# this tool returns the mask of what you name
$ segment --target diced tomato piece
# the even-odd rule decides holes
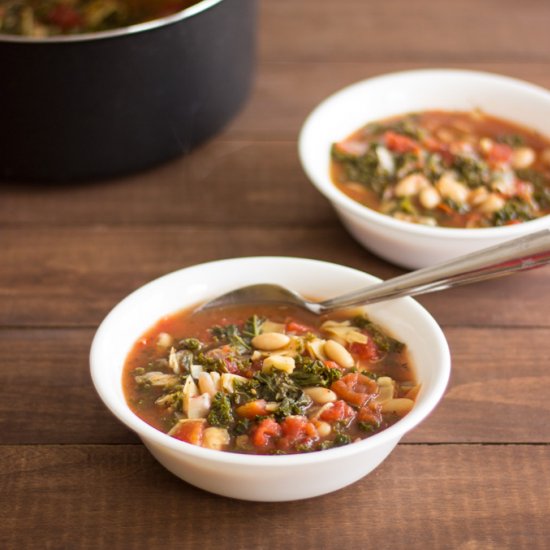
[[[359,422],[371,425],[375,427],[379,427],[382,421],[382,417],[381,408],[380,404],[371,401],[360,409],[357,415],[357,420]]]
[[[206,423],[206,419],[190,419],[179,423],[174,430],[169,434],[178,439],[198,446],[202,445],[204,431]]]
[[[387,131],[384,135],[384,141],[388,149],[399,153],[414,152],[418,152],[420,148],[419,144],[413,139],[403,135],[397,133],[392,131]]]
[[[304,334],[309,332],[313,332],[312,328],[308,326],[294,321],[291,321],[286,324],[286,331],[289,332],[300,334]]]
[[[253,419],[257,416],[262,416],[267,414],[266,405],[266,401],[262,399],[258,399],[244,404],[236,408],[236,414],[244,418]]]
[[[370,337],[367,342],[363,343],[355,342],[351,344],[350,349],[350,353],[358,358],[362,360],[373,362],[378,361],[381,356],[380,350],[374,341]]]
[[[64,31],[68,31],[82,25],[83,20],[79,12],[69,5],[65,3],[58,3],[50,11],[46,18],[48,22],[58,27]]]
[[[323,362],[326,367],[330,368],[341,369],[340,365],[334,361],[328,360],[324,360]]]
[[[273,438],[277,438],[281,436],[282,432],[281,426],[272,418],[265,418],[253,430],[251,436],[251,440],[254,445],[259,448],[266,449],[273,446]]]
[[[513,149],[509,145],[500,143],[493,143],[491,147],[487,156],[488,161],[494,163],[504,163],[509,162],[513,153]]]
[[[286,437],[292,442],[294,442],[303,436],[305,432],[305,428],[308,423],[308,419],[303,416],[288,416],[281,422],[281,426],[283,434]]]
[[[351,404],[359,407],[365,404],[373,394],[375,394],[378,388],[376,382],[364,374],[356,373],[351,373],[344,376],[340,379],[332,383],[331,388],[339,397]]]
[[[320,419],[329,422],[333,422],[350,419],[356,414],[353,408],[349,406],[344,400],[339,400],[334,402],[332,407],[326,409],[320,414]]]
[[[439,154],[443,159],[446,164],[451,164],[454,158],[454,156],[450,149],[448,144],[438,141],[431,137],[425,137],[422,142],[425,148],[431,152]]]
[[[281,422],[282,436],[278,441],[276,445],[279,450],[288,450],[299,445],[307,445],[318,439],[318,433],[313,423],[303,416],[296,415],[287,417]]]

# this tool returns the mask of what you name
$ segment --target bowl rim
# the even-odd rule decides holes
[[[380,432],[361,441],[339,447],[316,452],[287,455],[263,455],[243,454],[202,448],[173,438],[146,423],[131,411],[127,404],[111,398],[110,393],[105,390],[99,355],[113,323],[117,323],[117,317],[124,314],[125,308],[171,280],[188,275],[200,276],[203,271],[223,272],[224,269],[237,265],[243,266],[260,262],[268,266],[276,263],[283,266],[292,264],[317,269],[333,269],[343,274],[347,273],[364,276],[366,284],[371,284],[381,280],[373,276],[352,268],[324,261],[302,258],[275,256],[255,256],[212,261],[183,268],[164,275],[149,282],[135,290],[118,303],[106,316],[95,333],[90,350],[90,369],[92,380],[96,390],[104,404],[119,420],[139,436],[170,451],[211,462],[256,467],[279,467],[302,466],[337,460],[364,452],[370,447],[377,447],[385,443],[396,442],[405,434],[426,418],[436,406],[443,396],[450,377],[451,359],[448,344],[442,330],[429,312],[413,299],[408,297],[394,300],[405,304],[412,309],[414,315],[420,315],[428,325],[433,337],[434,353],[438,354],[439,362],[433,389],[426,399],[395,424]],[[175,310],[186,307],[185,303]]]
[[[156,29],[197,15],[212,8],[216,5],[227,0],[198,0],[197,2],[173,14],[139,23],[109,30],[94,32],[79,33],[72,35],[56,35],[45,37],[31,37],[4,33],[0,33],[0,44],[3,42],[27,44],[53,44],[86,42],[127,36]]]
[[[428,69],[415,69],[386,73],[358,81],[338,90],[320,102],[307,116],[300,130],[298,140],[298,153],[303,170],[316,188],[335,206],[343,209],[359,218],[366,219],[388,229],[431,238],[472,240],[500,238],[510,238],[550,226],[550,214],[519,224],[505,226],[481,228],[455,228],[417,224],[393,218],[361,204],[354,200],[338,189],[331,180],[329,175],[321,181],[312,167],[319,161],[320,155],[314,156],[308,153],[308,142],[317,131],[316,126],[318,121],[344,101],[347,96],[363,93],[364,89],[382,82],[395,80],[427,79],[452,77],[456,78],[473,79],[481,84],[488,83],[500,85],[531,97],[535,96],[547,102],[550,109],[550,91],[542,87],[523,80],[491,72],[450,68],[432,68]],[[370,121],[358,121],[357,129]]]

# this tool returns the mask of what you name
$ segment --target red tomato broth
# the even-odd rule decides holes
[[[237,325],[241,330],[245,321],[253,316],[280,324],[293,343],[329,337],[320,327],[327,320],[342,322],[348,319],[337,316],[319,318],[302,310],[270,305],[229,308],[192,315],[192,310],[184,310],[161,319],[136,342],[125,363],[122,380],[127,403],[135,414],[154,427],[185,441],[227,451],[257,454],[282,454],[315,451],[360,440],[386,428],[407,413],[383,412],[378,399],[376,378],[391,377],[394,388],[392,399],[404,401],[407,393],[415,394],[418,388],[406,347],[375,325],[369,323],[359,330],[367,339],[369,355],[354,354],[354,368],[344,368],[331,358],[318,359],[307,348],[295,353],[296,368],[289,374],[275,368],[263,373],[263,364],[269,355],[279,355],[281,349],[269,352],[253,348],[241,356],[246,358],[235,373],[249,380],[259,376],[269,381],[282,381],[289,401],[255,398],[241,403],[231,402],[232,422],[222,427],[210,423],[215,397],[209,396],[210,410],[199,418],[187,418],[184,398],[169,406],[155,402],[159,399],[179,395],[189,375],[186,371],[175,375],[167,359],[171,349],[181,348],[180,342],[187,338],[200,339],[207,354],[235,347],[223,342],[215,342],[210,329],[214,326]],[[304,374],[300,361],[308,362],[335,379],[323,387],[334,393],[335,399],[326,406],[307,397],[303,389],[322,385],[301,385],[300,376]],[[167,387],[144,382],[140,377],[157,376],[156,372],[177,379],[177,384]],[[361,378],[346,386],[349,391],[372,392],[355,399],[341,390],[338,383],[351,378]],[[217,446],[207,445],[207,429],[217,438],[222,434],[225,442]],[[219,386],[215,388],[228,402],[238,397]],[[216,367],[226,375],[231,373],[227,363],[218,362]],[[172,335],[170,346],[158,345],[164,334]],[[298,410],[282,411],[288,402]],[[378,339],[381,345],[389,346],[385,352],[374,342]],[[343,341],[348,352],[354,348]],[[254,352],[263,356],[253,359]],[[200,356],[194,351],[194,362]],[[286,349],[293,349],[289,343]]]
[[[479,111],[461,112],[432,110],[402,115],[368,124],[333,146],[331,157],[331,176],[335,185],[351,198],[372,209],[409,222],[446,227],[467,228],[490,227],[524,222],[550,213],[550,140],[535,131]],[[411,185],[401,184],[407,177]],[[411,177],[416,175],[416,185]]]

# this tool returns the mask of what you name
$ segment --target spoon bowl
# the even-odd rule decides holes
[[[420,269],[375,285],[320,302],[310,301],[293,291],[276,284],[256,284],[238,288],[211,300],[199,307],[197,311],[234,305],[255,304],[270,304],[274,303],[300,307],[316,314],[323,314],[339,309],[368,304],[405,296],[412,296],[451,288],[542,266],[550,263],[550,228],[442,263],[435,266]]]

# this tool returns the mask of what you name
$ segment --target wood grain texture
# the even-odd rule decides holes
[[[328,0],[265,0],[261,5],[261,20],[260,51],[262,59],[273,61],[319,60],[323,62],[337,60],[353,61],[376,60],[419,60],[432,63],[474,60],[549,61],[550,39],[546,25],[550,15],[550,5],[543,0],[530,0],[520,3],[509,0],[449,0],[441,3],[434,0],[367,2],[360,0],[342,0],[335,2]]]
[[[346,233],[329,204],[309,183],[300,166],[296,141],[305,116],[324,98],[350,83],[388,72],[438,66],[488,71],[508,75],[550,88],[550,3],[544,0],[447,0],[369,2],[364,0],[260,0],[258,75],[249,102],[221,134],[190,154],[140,174],[83,185],[45,186],[0,182],[0,549],[193,549],[280,550],[388,548],[483,550],[548,549],[550,537],[550,376],[547,365],[550,354],[550,268],[418,298],[443,327],[451,349],[453,366],[450,384],[442,401],[429,417],[408,435],[381,467],[359,482],[330,496],[284,504],[246,503],[208,494],[174,478],[153,460],[136,436],[110,414],[96,395],[89,375],[88,354],[95,327],[116,302],[143,283],[170,271],[209,260],[252,255],[304,256],[349,265],[385,279],[404,272],[364,250]]]
[[[242,256],[275,255],[306,257],[347,265],[385,279],[404,272],[366,251],[350,237],[338,222],[327,226],[310,228],[297,225],[293,228],[254,226],[224,226],[222,232],[219,226],[83,227],[42,227],[4,228],[2,235],[3,253],[0,274],[0,326],[96,326],[110,309],[127,294],[148,281],[171,271],[205,261]],[[537,326],[550,327],[550,295],[547,291],[550,268],[541,268],[527,273],[425,296],[420,299],[442,325]]]
[[[0,447],[0,482],[2,489],[0,504],[0,546],[7,549],[40,547],[49,549],[182,548],[188,550],[210,548],[278,550],[325,548],[444,548],[494,550],[525,548],[546,549],[550,531],[547,515],[550,489],[540,482],[550,476],[550,446],[448,446],[400,445],[377,470],[353,485],[331,495],[290,503],[250,503],[219,497],[194,488],[174,477],[157,464],[142,446],[82,446]]]

